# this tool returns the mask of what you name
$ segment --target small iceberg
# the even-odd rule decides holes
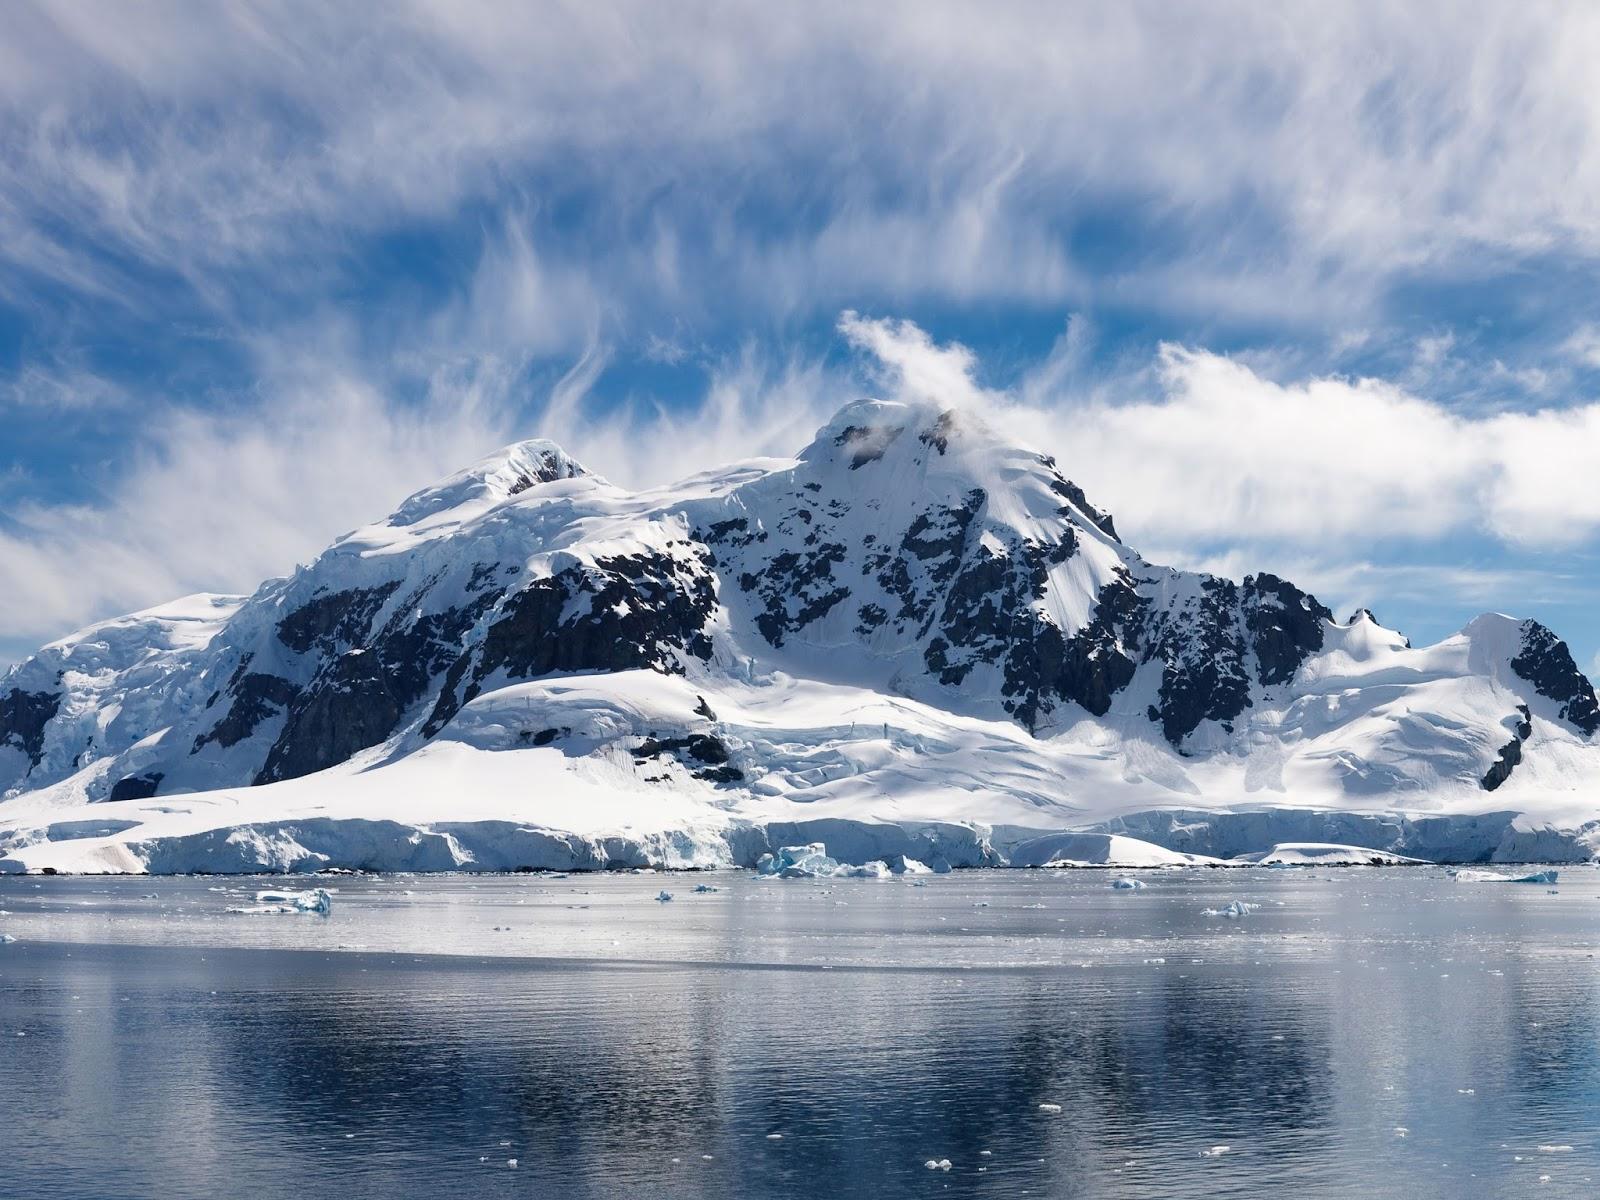
[[[762,855],[756,866],[757,874],[784,878],[813,878],[830,877],[838,870],[840,863],[827,855],[825,844],[820,842],[799,846],[783,847],[775,852]]]
[[[323,915],[331,914],[332,896],[326,889],[317,888],[299,892],[271,891],[259,891],[255,893],[255,905],[246,907],[230,907],[226,911],[230,913],[249,915],[268,915],[313,913]]]
[[[926,1169],[933,1170],[948,1171],[952,1169],[952,1162],[948,1158],[936,1160],[932,1159],[927,1160],[924,1165]]]
[[[14,943],[17,939],[13,935],[0,933],[0,945]]]
[[[859,866],[838,866],[834,872],[835,877],[846,878],[885,879],[891,878],[891,869],[882,861],[874,860]]]
[[[1202,915],[1211,918],[1237,919],[1257,910],[1261,907],[1259,903],[1251,903],[1235,900],[1220,908],[1208,908],[1202,911]]]
[[[1487,882],[1553,885],[1557,883],[1559,872],[1555,869],[1548,869],[1534,872],[1520,876],[1510,876],[1488,871],[1468,869],[1453,869],[1448,872],[1456,882]]]
[[[1312,842],[1277,843],[1267,851],[1239,855],[1228,861],[1239,866],[1252,864],[1272,868],[1311,866],[1396,866],[1429,865],[1425,860],[1367,847],[1344,844]]]
[[[655,898],[657,902],[662,903],[673,901],[673,895],[669,892],[663,889],[659,893]]]
[[[902,854],[896,854],[888,857],[886,861],[889,872],[895,875],[918,875],[934,873],[931,867],[915,859],[909,858]]]
[[[828,855],[826,845],[819,842],[798,846],[783,847],[773,853],[763,854],[756,864],[757,875],[785,878],[849,878],[888,879],[894,871],[893,866],[881,860],[872,860],[858,866],[842,863]]]
[[[1113,880],[1109,886],[1113,889],[1120,890],[1143,890],[1148,886],[1141,880],[1123,877]]]
[[[706,894],[718,892],[720,889],[715,886],[703,884],[697,884],[693,890],[695,894]]]

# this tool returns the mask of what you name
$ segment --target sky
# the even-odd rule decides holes
[[[202,590],[246,593],[425,484],[512,440],[546,435],[616,482],[651,485],[743,455],[795,453],[833,409],[865,393],[969,406],[1052,454],[1147,558],[1233,576],[1269,569],[1309,588],[1342,615],[1361,604],[1420,643],[1446,636],[1484,609],[1537,617],[1568,639],[1585,669],[1600,668],[1600,125],[1600,7],[1568,4],[1351,3],[830,3],[391,3],[166,3],[11,2],[0,38],[0,666],[87,622]]]

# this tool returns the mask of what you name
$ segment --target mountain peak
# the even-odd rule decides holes
[[[468,504],[492,505],[503,502],[535,486],[588,476],[592,474],[553,441],[537,438],[510,444],[487,456],[474,465],[408,497],[390,518],[390,524],[401,526],[415,525],[448,510]]]

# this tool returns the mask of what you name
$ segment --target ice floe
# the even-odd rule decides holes
[[[327,915],[332,911],[332,897],[327,889],[315,888],[304,891],[294,892],[268,890],[255,892],[255,905],[231,907],[226,910],[230,913],[249,915],[312,914]]]
[[[1207,917],[1216,918],[1238,919],[1260,909],[1260,904],[1235,900],[1219,908],[1206,908],[1201,914]]]
[[[1485,882],[1553,885],[1557,883],[1559,872],[1554,869],[1546,869],[1518,876],[1514,876],[1488,871],[1469,869],[1456,869],[1448,872],[1458,882]]]
[[[1265,866],[1356,866],[1427,865],[1426,860],[1362,846],[1319,842],[1284,842],[1273,845],[1268,851],[1237,856],[1229,862]]]

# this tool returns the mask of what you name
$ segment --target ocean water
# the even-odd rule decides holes
[[[0,1195],[23,1197],[397,1197],[1191,1196],[1406,1197],[1595,1196],[1600,1162],[1600,870],[1564,867],[1559,887],[1455,882],[1438,869],[1146,872],[1144,891],[1112,891],[1107,872],[963,872],[916,881],[768,881],[742,874],[335,878],[318,880],[1,878],[0,1013]],[[234,916],[256,887],[336,886],[331,915]],[[1204,916],[1234,898],[1262,906],[1237,921]]]

